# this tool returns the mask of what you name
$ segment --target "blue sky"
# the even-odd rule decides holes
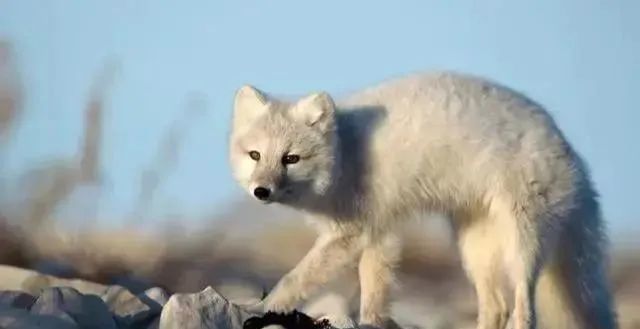
[[[189,95],[195,93],[205,96],[208,111],[189,124],[177,168],[168,175],[152,207],[153,216],[161,217],[180,212],[192,217],[221,209],[242,193],[231,178],[226,158],[226,143],[233,91],[246,81],[273,92],[292,94],[318,89],[341,94],[393,76],[418,70],[453,69],[486,76],[520,90],[547,106],[578,151],[587,159],[602,197],[605,214],[613,230],[621,233],[640,226],[637,187],[640,183],[640,97],[640,26],[638,1],[553,0],[535,1],[398,1],[376,2],[331,0],[320,3],[293,1],[51,1],[15,0],[0,2],[0,37],[13,42],[27,96],[24,116],[5,157],[5,175],[14,176],[28,167],[55,157],[69,156],[75,152],[82,127],[82,113],[92,81],[106,61],[116,57],[121,67],[109,94],[104,147],[104,185],[99,192],[100,216],[117,222],[131,212],[137,196],[141,171],[152,162],[164,131],[183,114]]]

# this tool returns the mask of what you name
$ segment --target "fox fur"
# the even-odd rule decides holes
[[[417,214],[437,211],[448,217],[454,229],[465,270],[476,291],[478,303],[477,329],[504,329],[509,323],[516,329],[550,328],[611,329],[618,327],[607,275],[607,240],[596,193],[584,162],[563,135],[550,115],[543,107],[520,93],[488,79],[456,72],[430,72],[393,78],[339,100],[322,91],[293,99],[275,97],[251,85],[242,86],[235,95],[229,153],[233,175],[242,187],[265,203],[277,203],[300,210],[318,228],[319,236],[314,246],[295,268],[283,277],[257,308],[263,311],[290,311],[347,267],[357,264],[360,284],[360,324],[383,328],[389,319],[390,303],[389,293],[399,255],[398,225]]]

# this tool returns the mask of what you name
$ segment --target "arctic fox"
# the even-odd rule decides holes
[[[234,177],[255,198],[265,203],[278,203],[303,211],[319,229],[319,237],[314,246],[295,268],[283,277],[258,307],[263,310],[289,311],[349,265],[357,264],[360,284],[360,323],[383,328],[389,319],[389,289],[399,254],[398,224],[418,213],[439,212],[450,218],[468,277],[474,284],[478,302],[478,329],[506,328],[508,320],[517,329],[548,328],[552,329],[575,328],[609,329],[618,327],[607,277],[607,243],[596,194],[585,165],[545,110],[526,96],[490,80],[457,72],[432,72],[394,78],[335,102],[327,92],[316,92],[294,100],[278,98],[250,85],[242,86],[235,95],[229,153]]]

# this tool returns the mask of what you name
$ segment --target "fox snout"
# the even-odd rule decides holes
[[[275,202],[279,201],[280,193],[280,189],[278,184],[262,181],[257,181],[250,185],[248,190],[249,194],[256,198],[258,200],[265,203]]]
[[[253,191],[253,195],[259,200],[263,201],[267,201],[269,198],[271,194],[271,189],[266,187],[258,186]]]
[[[256,199],[266,203],[276,201],[278,201],[283,183],[283,171],[279,168],[274,168],[265,164],[259,164],[253,173],[250,182],[248,190],[249,194],[253,195]]]

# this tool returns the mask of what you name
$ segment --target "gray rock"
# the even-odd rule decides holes
[[[193,294],[174,294],[163,308],[160,319],[160,329],[241,329],[244,321],[252,315],[231,303],[212,288],[208,287],[201,292]]]
[[[152,300],[148,303],[144,301],[137,296],[133,295],[130,291],[123,287],[119,286],[111,286],[103,296],[102,294],[102,299],[107,305],[109,309],[114,315],[119,322],[129,327],[133,327],[137,328],[149,322],[155,317],[160,314],[162,307],[161,305]]]
[[[61,296],[59,289],[48,289],[41,294],[33,305],[31,309],[32,314],[48,316],[54,317],[67,323],[73,325],[77,324],[71,315],[65,311],[63,305],[66,301],[67,304],[80,304],[80,302],[75,300],[76,298],[68,296],[66,298]],[[76,299],[82,299],[79,295]]]
[[[42,292],[31,309],[32,314],[52,316],[71,324],[76,324],[82,328],[101,329],[117,329],[116,324],[107,306],[98,296],[92,295],[82,295],[76,289],[68,287],[55,287],[46,289]]]
[[[161,309],[167,302],[170,296],[168,292],[163,289],[159,287],[153,287],[140,294],[138,294],[138,298],[142,301],[148,305],[152,306],[157,305]]]
[[[27,310],[14,308],[0,308],[0,328],[7,329],[81,329],[76,323],[72,323],[50,315],[35,315],[28,312]]]
[[[26,293],[18,291],[0,291],[0,307],[7,307],[24,309],[28,310],[36,301],[36,297]]]

